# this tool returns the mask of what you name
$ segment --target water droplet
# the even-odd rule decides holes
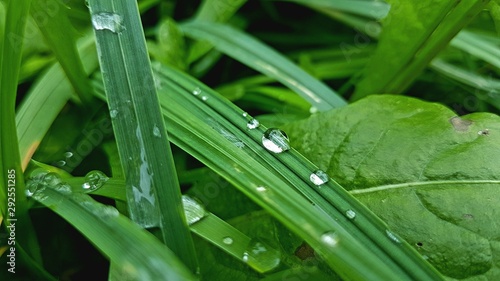
[[[65,183],[59,183],[58,185],[54,187],[55,190],[61,193],[66,194],[71,194],[72,192],[71,186],[69,184]]]
[[[85,177],[85,183],[81,186],[85,189],[89,191],[93,191],[98,189],[99,188],[109,179],[103,172],[96,170],[87,173]]]
[[[399,237],[394,233],[387,229],[386,230],[386,234],[389,238],[390,239],[394,242],[399,244],[400,242],[401,244],[401,241]]]
[[[339,241],[337,234],[334,232],[325,232],[321,237],[321,241],[328,246],[332,247],[336,246]]]
[[[42,184],[46,186],[49,186],[54,187],[60,183],[61,183],[61,179],[59,175],[55,173],[51,172],[50,172],[46,174],[45,175],[42,179]]]
[[[114,109],[112,110],[110,110],[110,116],[111,118],[115,118],[118,114],[118,110]]]
[[[108,30],[114,33],[118,33],[124,30],[125,28],[123,25],[123,19],[120,15],[113,13],[105,12],[100,13],[92,14],[92,21],[93,27],[97,30]]]
[[[207,96],[203,96],[200,98],[204,101],[208,100],[208,97]]]
[[[310,114],[314,114],[318,112],[318,109],[316,107],[312,106],[309,110]]]
[[[289,140],[285,132],[279,129],[273,128],[269,128],[263,135],[262,139],[262,143],[265,148],[270,151],[274,153],[281,153],[290,149]]]
[[[260,186],[256,188],[257,191],[262,192],[268,191],[267,190],[265,187],[261,186]]]
[[[201,94],[202,90],[198,87],[196,87],[192,92],[193,95],[197,96]]]
[[[345,213],[345,214],[347,218],[353,220],[351,219],[355,219],[356,215],[356,214],[357,213],[352,210],[347,210]]]
[[[182,195],[182,201],[186,218],[187,222],[189,225],[193,224],[197,222],[206,216],[208,213],[205,209],[203,205],[197,201],[197,200],[186,195]]]
[[[41,185],[42,184],[38,181],[34,180],[31,180],[27,182],[26,185],[25,193],[27,197],[31,197],[38,189]]]
[[[69,158],[73,157],[73,153],[69,151],[67,152],[65,152],[64,155],[66,158]]]
[[[66,165],[66,161],[62,160],[59,160],[61,161],[56,162],[56,166],[62,167]]]
[[[258,239],[252,239],[249,243],[244,253],[243,252],[242,260],[257,271],[261,273],[267,272],[275,268],[280,264],[281,260],[281,253],[277,250],[271,247],[262,241]]]
[[[486,129],[478,131],[478,135],[486,136],[490,134],[489,129]]]
[[[155,125],[153,129],[153,135],[157,137],[161,137],[161,133],[159,128]]]
[[[224,237],[223,239],[223,243],[227,245],[229,245],[233,244],[233,239],[230,237]]]
[[[320,170],[317,170],[310,174],[310,181],[314,184],[318,186],[319,186],[329,181],[329,176],[324,171]]]
[[[248,113],[247,112],[243,112],[242,115],[243,117],[247,117],[248,115]]]
[[[260,126],[260,124],[258,120],[254,118],[253,118],[249,120],[247,124],[247,128],[250,129],[255,129]]]

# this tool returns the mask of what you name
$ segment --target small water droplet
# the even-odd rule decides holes
[[[64,155],[66,158],[69,158],[73,157],[73,153],[69,151],[67,152],[65,152]]]
[[[195,199],[186,195],[182,195],[182,201],[186,218],[188,225],[194,224],[195,223],[199,221],[203,218],[208,215],[208,213],[205,209],[204,206]]]
[[[280,264],[281,260],[281,253],[277,250],[271,247],[262,241],[258,239],[252,239],[249,243],[242,257],[242,261],[246,263],[257,271],[261,273],[267,272],[275,268]]]
[[[352,210],[347,210],[345,213],[345,214],[347,218],[352,220],[355,219],[356,215],[356,212]]]
[[[257,119],[253,118],[249,120],[247,124],[247,128],[250,129],[255,129],[260,126],[260,122]]]
[[[200,98],[204,101],[208,100],[208,97],[207,96],[203,96]]]
[[[401,244],[401,241],[399,237],[394,233],[387,229],[386,230],[386,234],[389,238],[390,239],[394,242],[399,244],[400,242]]]
[[[85,181],[83,185],[82,184],[83,189],[90,191],[94,191],[103,186],[105,182],[109,179],[103,172],[97,170],[93,170],[93,171],[88,172],[86,176],[85,177]]]
[[[202,90],[198,87],[196,87],[192,92],[193,95],[197,96],[201,94]]]
[[[336,246],[339,241],[337,234],[334,232],[325,232],[321,237],[321,241],[328,246],[332,247]]]
[[[242,115],[243,117],[247,117],[248,115],[248,113],[247,112],[243,112]]]
[[[262,143],[265,148],[270,151],[274,153],[281,153],[290,149],[289,140],[285,132],[279,129],[273,128],[269,128],[263,135],[262,139]]]
[[[92,21],[93,27],[97,30],[108,30],[114,33],[118,33],[124,30],[125,28],[123,25],[123,18],[119,15],[115,13],[103,12],[102,13],[98,13],[92,14]]]
[[[260,186],[255,189],[260,192],[264,192],[267,191],[266,187]]]
[[[490,134],[489,129],[486,129],[478,131],[478,135],[486,136]]]
[[[159,128],[157,128],[159,127],[155,125],[153,129],[153,135],[157,137],[161,137],[161,133]]]
[[[45,175],[42,179],[42,184],[46,186],[49,186],[54,187],[60,183],[61,183],[61,179],[59,175],[55,173],[51,172],[50,172],[46,174]]]
[[[62,167],[66,165],[66,161],[62,160],[59,160],[61,161],[56,162],[56,166]]]
[[[223,243],[227,245],[229,245],[233,244],[233,240],[232,238],[228,236],[229,237],[224,237],[223,239]]]
[[[310,181],[314,184],[318,186],[319,186],[329,181],[329,176],[324,171],[320,170],[317,170],[310,174]]]
[[[309,110],[310,114],[314,114],[318,112],[318,109],[316,107],[312,106]]]
[[[118,110],[114,109],[110,110],[110,116],[111,118],[115,118],[118,114]]]
[[[58,185],[54,187],[55,190],[61,193],[66,194],[71,194],[72,192],[71,186],[69,184],[65,183],[59,183]]]

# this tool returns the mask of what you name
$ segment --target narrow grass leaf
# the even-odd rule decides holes
[[[37,24],[44,37],[47,44],[48,44],[64,70],[69,80],[82,102],[87,103],[93,97],[91,85],[88,79],[81,60],[76,47],[76,33],[69,20],[67,14],[68,9],[62,5],[59,1],[49,0],[33,0],[31,8],[31,15]]]
[[[196,280],[192,274],[178,258],[164,245],[159,242],[156,237],[144,230],[122,215],[113,207],[99,203],[87,195],[69,192],[61,188],[57,190],[47,186],[43,186],[34,191],[33,198],[53,210],[76,228],[105,255],[126,274],[126,280]]]
[[[127,186],[127,201],[132,219],[145,227],[160,226],[163,240],[172,251],[182,259],[193,272],[197,269],[197,264],[194,246],[182,209],[181,195],[172,155],[159,105],[144,36],[136,1],[115,1],[105,2],[90,0],[89,6],[97,41],[97,48],[116,139]]]
[[[313,106],[322,111],[346,105],[344,99],[320,81],[316,80],[285,57],[256,39],[237,30],[229,26],[220,24],[194,21],[181,25],[182,30],[189,36],[195,39],[208,41],[214,45],[220,51],[256,70],[276,79],[296,92],[309,102]]]
[[[474,56],[483,60],[491,64],[500,70],[500,48],[496,45],[483,38],[472,32],[467,30],[462,30],[451,42],[450,44],[455,47],[469,53]]]
[[[389,13],[390,5],[384,2],[356,0],[352,1],[342,0],[338,1],[324,0],[272,0],[275,1],[281,1],[294,2],[309,6],[319,10],[327,9],[350,13],[370,18],[379,19],[383,18]]]
[[[18,79],[21,61],[25,27],[31,1],[27,0],[19,3],[12,1],[6,1],[5,13],[4,38],[0,44],[0,151],[0,209],[7,226],[11,226],[8,231],[16,234],[16,243],[24,248],[28,254],[34,261],[41,263],[42,259],[37,240],[28,212],[28,206],[24,190],[25,190],[23,173],[18,145],[18,140],[15,121],[15,110]]]
[[[200,6],[195,17],[196,20],[214,22],[225,22],[231,18],[237,11],[241,6],[247,2],[247,0],[204,0]]]

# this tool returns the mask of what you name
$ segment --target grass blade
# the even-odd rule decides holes
[[[116,265],[126,274],[126,280],[195,280],[193,275],[171,251],[157,240],[155,236],[142,229],[121,214],[113,207],[96,202],[89,195],[78,193],[71,193],[63,181],[55,188],[39,184],[33,191],[32,197],[57,213],[77,229]]]
[[[197,20],[215,22],[225,22],[230,19],[233,15],[241,6],[247,2],[247,0],[204,0],[200,6],[195,17]]]
[[[373,1],[347,0],[334,1],[328,0],[274,0],[277,1],[282,1],[295,2],[321,10],[327,9],[329,10],[346,12],[370,18],[379,19],[383,18],[389,13],[390,5],[384,2]]]
[[[97,47],[112,119],[115,135],[127,185],[127,201],[132,219],[142,225],[149,227],[160,226],[163,240],[172,251],[182,259],[192,271],[196,270],[197,264],[193,241],[192,241],[182,208],[181,195],[169,142],[164,126],[146,47],[144,35],[136,2],[119,0],[107,2],[91,0],[89,4],[97,41]]]
[[[344,106],[346,103],[343,98],[325,85],[312,77],[289,60],[274,50],[255,39],[229,26],[215,23],[203,22],[194,21],[181,25],[182,30],[189,36],[199,40],[206,40],[213,44],[215,48],[252,68],[276,79],[296,92],[309,102],[313,106],[319,110],[324,111],[337,107]]]
[[[27,0],[22,2],[12,1],[6,1],[5,14],[4,40],[0,43],[0,159],[0,208],[2,216],[5,220],[9,233],[13,231],[16,238],[16,244],[22,247],[34,261],[41,263],[41,256],[38,244],[28,212],[28,206],[24,190],[25,190],[23,173],[18,145],[18,140],[15,122],[15,111],[18,77],[20,68],[25,27],[31,1]]]
[[[87,77],[76,48],[76,34],[67,16],[67,8],[57,1],[51,0],[33,0],[31,11],[31,17],[35,20],[47,43],[53,51],[63,69],[72,85],[82,102],[87,103],[92,99],[92,89],[88,79],[82,79],[82,77]]]

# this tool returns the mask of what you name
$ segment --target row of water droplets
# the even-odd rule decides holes
[[[29,178],[26,184],[26,190],[25,192],[28,197],[34,196],[35,199],[40,199],[36,197],[37,192],[43,190],[47,187],[50,187],[54,189],[63,193],[71,193],[72,189],[70,185],[62,180],[59,174],[53,172],[49,172],[43,169],[36,169],[31,173]],[[85,180],[81,187],[83,191],[88,192],[94,191],[101,187],[109,178],[105,174],[100,171],[95,170],[87,173]]]
[[[288,136],[285,132],[277,128],[269,128],[263,133],[262,140],[262,144],[267,151],[277,154],[285,152],[291,148]],[[329,177],[327,173],[322,170],[318,169],[310,173],[309,179],[311,183],[318,187],[320,187],[329,181]],[[338,243],[338,238],[335,232],[327,232],[322,235],[321,239],[326,246],[334,246]],[[243,112],[242,115],[247,121],[246,127],[251,130],[256,129],[260,126],[260,122],[256,119],[250,116],[247,112]],[[347,209],[344,214],[349,220],[354,220],[357,215],[355,211],[351,209]],[[386,234],[389,239],[399,244],[400,241],[395,234],[388,230],[387,229]],[[206,101],[208,99],[203,97],[201,88],[195,88],[192,93],[193,95],[202,97],[202,100]],[[263,186],[259,186],[255,189],[259,192],[267,192],[267,188]],[[226,241],[232,241],[228,237]],[[312,114],[316,112],[316,110],[310,113]]]

